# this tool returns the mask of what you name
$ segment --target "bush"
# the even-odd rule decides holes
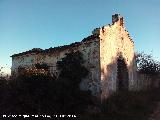
[[[83,58],[80,52],[73,52],[75,53],[70,53],[66,55],[67,56],[57,63],[57,67],[59,68],[60,72],[60,76],[59,78],[55,80],[55,78],[47,74],[44,74],[40,72],[35,72],[37,73],[31,71],[29,72],[23,72],[16,77],[11,80],[7,82],[2,83],[4,90],[7,91],[3,94],[0,104],[0,113],[3,114],[58,114],[79,114],[83,113],[89,104],[92,104],[91,95],[92,94],[88,91],[81,91],[79,87],[79,83],[81,82],[81,79],[85,77],[88,73],[87,69],[82,65]],[[2,89],[0,87],[0,93],[3,93]]]
[[[158,76],[160,73],[160,62],[153,59],[152,55],[149,55],[144,53],[141,53],[137,54],[137,55],[136,59],[138,71],[141,73],[151,76]]]
[[[148,118],[153,111],[155,107],[154,103],[156,102],[154,101],[159,101],[160,99],[160,97],[156,95],[160,94],[159,93],[159,90],[155,90],[151,91],[146,91],[134,92],[130,92],[116,93],[111,96],[106,100],[102,101],[101,107],[101,112],[97,114],[90,114],[86,113],[84,117],[83,115],[79,120],[86,120],[90,119],[95,120],[99,119],[104,120],[144,120],[148,119]]]
[[[51,84],[52,86],[53,82],[53,78],[48,77],[44,76],[33,76],[35,75],[27,77],[28,76],[20,76],[15,79],[8,81],[8,85],[6,86],[5,90],[7,93],[8,94],[3,97],[6,100],[2,102],[4,103],[2,105],[1,103],[1,108],[5,108],[0,110],[1,113],[16,114],[33,114],[43,113],[45,112],[45,108],[50,108],[52,101],[47,101],[49,96],[48,93]],[[51,98],[53,96],[52,94]]]
[[[82,54],[78,51],[76,52],[72,52],[66,55],[62,60],[57,62],[57,67],[60,72],[59,78],[56,83],[57,85],[57,92],[61,92],[56,94],[58,94],[60,98],[59,101],[60,101],[65,104],[61,104],[60,106],[64,109],[59,111],[59,112],[66,113],[78,114],[83,113],[89,104],[92,104],[91,95],[92,94],[88,91],[81,91],[79,87],[80,81],[81,83],[82,78],[86,77],[88,73],[88,71],[83,65],[83,58]]]

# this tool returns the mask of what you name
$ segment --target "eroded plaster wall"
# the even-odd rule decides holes
[[[122,24],[122,20],[121,22],[120,19],[117,21],[113,21],[115,22],[111,25],[105,26],[100,29],[100,48],[101,74],[102,93],[102,97],[106,97],[117,90],[117,59],[119,56],[119,54],[122,54],[123,58],[124,58],[128,69],[129,79],[129,90],[131,90],[136,89],[136,85],[137,81],[135,75],[136,77],[136,69],[134,55],[134,44],[130,37],[129,38],[129,34],[124,27],[124,24]]]
[[[15,57],[12,57],[12,65],[11,69],[12,73],[12,76],[17,74],[18,72],[18,68],[25,68],[32,67],[35,63],[36,65],[36,54],[32,53],[33,54],[19,56]]]
[[[53,51],[45,53],[45,52],[34,53],[30,53],[14,57],[12,57],[12,75],[14,74],[18,74],[18,68],[32,68],[35,64],[40,63],[40,64],[45,63],[49,66],[50,72],[50,73],[56,75],[58,78],[59,73],[56,67],[57,60],[58,61],[60,61],[64,56],[65,58],[65,54],[70,52],[72,50],[77,51],[78,49],[81,53],[82,51],[83,57],[85,62],[84,65],[89,71],[89,73],[87,77],[83,80],[82,81],[80,85],[81,89],[86,90],[91,90],[92,92],[92,94],[97,95],[100,91],[100,68],[99,49],[99,39],[91,38],[90,39],[90,40],[83,42],[80,45],[59,51]]]
[[[93,95],[99,95],[100,93],[101,88],[100,87],[100,59],[99,52],[100,54],[99,43],[99,39],[97,38],[98,39],[94,39],[90,41],[84,43],[80,46],[79,50],[83,53],[85,62],[84,64],[89,71],[89,72],[88,76],[84,79],[82,81],[80,85],[81,89],[84,90],[91,90]]]
[[[56,65],[57,61],[61,60],[65,55],[65,54],[70,52],[72,50],[77,51],[78,49],[81,53],[82,52],[85,63],[84,64],[89,71],[89,75],[84,79],[82,81],[80,85],[81,89],[84,90],[91,90],[93,95],[99,96],[102,97],[106,97],[117,90],[117,59],[119,56],[119,54],[121,54],[125,60],[128,69],[129,79],[129,90],[136,90],[137,88],[136,68],[134,50],[134,44],[132,40],[129,36],[129,34],[126,30],[123,23],[123,18],[122,18],[117,15],[113,16],[112,20],[113,24],[112,25],[108,25],[101,28],[98,28],[93,31],[93,35],[89,36],[86,40],[73,47],[74,46],[66,48],[68,49],[59,50],[55,50],[48,52],[42,52],[26,54],[18,56],[12,57],[12,72],[17,72],[19,66],[20,67],[32,67],[37,63],[47,63],[47,64],[50,68],[50,73],[56,75],[57,77],[59,73],[57,70]]]
[[[58,51],[48,52],[49,53],[41,52],[37,53],[37,52],[30,53],[23,55],[15,57],[12,57],[12,72],[18,73],[16,72],[18,72],[18,68],[20,67],[25,68],[31,68],[37,64],[37,63],[41,64],[45,63],[49,66],[50,70],[51,73],[55,73],[57,71],[56,66],[57,61],[61,60],[64,56],[65,58],[65,53],[69,52],[69,50],[67,49],[60,52]]]

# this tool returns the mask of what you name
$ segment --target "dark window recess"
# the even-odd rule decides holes
[[[128,69],[126,64],[124,58],[120,57],[117,59],[117,83],[118,91],[122,92],[123,91],[128,91],[129,87],[129,82],[128,73]]]

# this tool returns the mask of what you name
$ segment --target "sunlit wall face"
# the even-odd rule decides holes
[[[100,29],[100,55],[101,71],[101,75],[102,91],[102,95],[103,97],[107,97],[108,95],[113,93],[113,92],[117,91],[117,77],[118,73],[117,62],[119,57],[122,56],[126,65],[125,67],[126,67],[128,75],[128,87],[131,91],[131,89],[136,89],[136,78],[133,77],[136,76],[134,60],[134,43],[132,39],[129,35],[129,33],[126,29],[124,24],[122,24],[122,22],[121,17],[117,16],[119,18],[115,19],[112,18],[113,22],[112,25],[105,26]]]

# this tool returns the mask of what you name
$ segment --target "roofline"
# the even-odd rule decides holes
[[[26,51],[21,53],[15,54],[14,54],[11,56],[9,57],[13,57],[11,58],[16,57],[29,54],[34,53],[44,53],[55,52],[64,50],[68,49],[81,45],[83,43],[89,42],[90,41],[96,38],[99,38],[99,35],[95,34],[91,35],[85,38],[80,42],[70,43],[72,44],[60,46],[52,48],[52,47],[48,49],[43,49],[45,50],[38,48],[34,48],[31,50]]]

